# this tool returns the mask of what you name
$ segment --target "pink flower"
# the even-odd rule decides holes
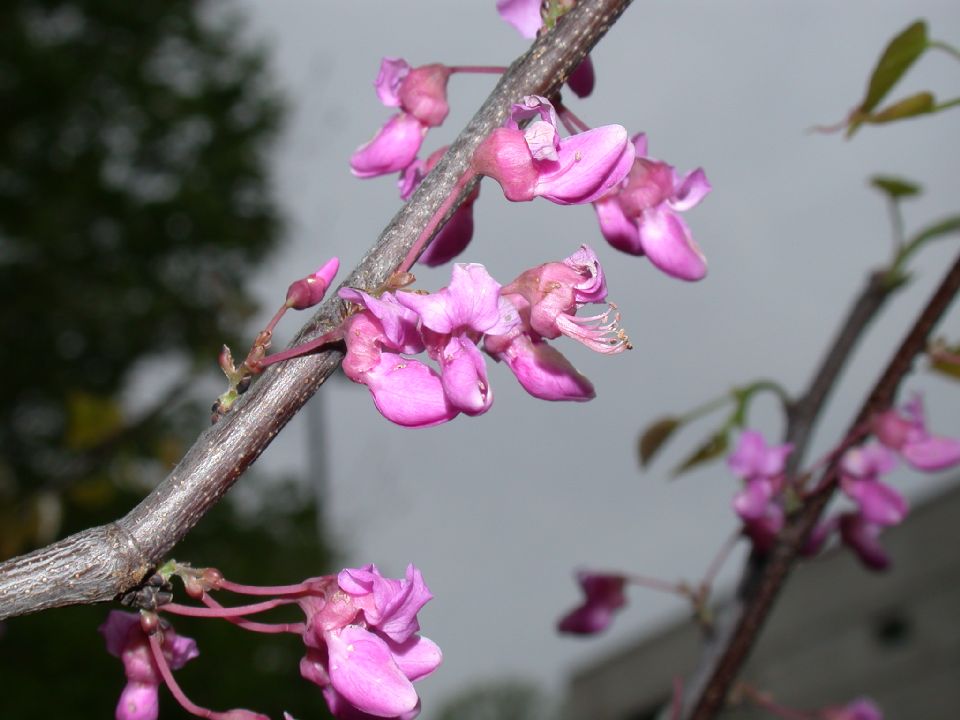
[[[541,12],[542,0],[497,0],[497,11],[503,19],[515,27],[523,37],[532,39],[536,37],[543,26],[543,20]],[[588,55],[568,78],[567,83],[576,96],[583,98],[587,96],[592,92],[594,85],[594,73],[592,63]]]
[[[783,526],[784,516],[782,505],[782,493],[784,486],[784,474],[786,459],[794,447],[790,444],[768,446],[761,433],[753,430],[746,430],[740,434],[737,446],[728,459],[728,465],[732,472],[745,480],[745,488],[733,498],[733,509],[744,522],[743,532],[750,538],[756,551],[765,552],[769,550]]]
[[[397,302],[419,315],[427,353],[440,364],[442,386],[447,398],[455,408],[470,415],[485,413],[492,404],[493,394],[487,378],[485,362],[476,344],[484,333],[495,331],[502,323],[499,301],[500,286],[489,274],[484,266],[477,264],[454,264],[450,284],[438,292],[428,294],[398,293]]]
[[[464,250],[472,238],[474,229],[473,206],[479,195],[480,183],[477,183],[461,205],[442,227],[418,260],[420,264],[434,267],[450,261]],[[430,172],[446,151],[446,146],[432,153],[425,163],[418,161],[409,166],[402,174],[399,183],[402,199],[407,200],[426,175]]]
[[[105,621],[98,629],[105,639],[108,652],[122,660],[127,680],[116,709],[115,720],[157,720],[159,709],[158,689],[163,679],[151,652],[148,638],[142,629],[140,615],[112,610]],[[163,635],[162,648],[163,654],[172,669],[178,669],[200,654],[194,639],[177,635],[171,626],[165,623],[162,631]]]
[[[303,638],[308,650],[301,662],[301,675],[321,687],[331,712],[338,718],[413,718],[419,713],[419,699],[412,682],[433,672],[440,665],[442,654],[436,644],[418,634],[417,613],[432,597],[419,572],[413,565],[409,565],[404,579],[396,580],[383,577],[373,564],[361,568],[344,570],[335,578],[327,578],[323,593],[302,598],[299,602],[307,617]]]
[[[384,106],[400,108],[401,112],[393,116],[369,142],[357,149],[351,157],[350,163],[353,174],[362,179],[404,170],[413,163],[428,129],[442,124],[449,111],[446,92],[450,69],[440,64],[432,64],[412,69],[403,59],[384,57],[374,86],[378,96]]]
[[[883,714],[879,707],[873,701],[868,698],[859,698],[844,706],[823,708],[817,715],[824,720],[883,720]]]
[[[532,395],[541,399],[585,401],[595,397],[593,385],[570,364],[563,356],[544,341],[565,335],[578,341],[597,352],[608,354],[620,352],[631,347],[625,333],[617,327],[618,317],[609,320],[610,310],[599,315],[579,317],[575,314],[585,304],[605,301],[606,287],[601,265],[591,248],[584,245],[577,252],[560,262],[548,263],[526,271],[500,291],[505,305],[504,315],[509,319],[500,332],[490,331],[484,341],[485,350],[499,361],[505,362],[525,389]]]
[[[899,524],[906,516],[908,509],[907,502],[896,490],[880,481],[880,476],[894,469],[896,461],[891,451],[876,442],[849,449],[840,460],[841,476],[840,485],[845,494],[857,503],[864,520],[868,523],[887,526]]]
[[[680,178],[672,166],[646,156],[647,146],[645,134],[639,134],[632,139],[636,149],[636,158],[627,178],[611,192],[594,203],[603,236],[616,248],[633,255],[646,255],[655,266],[667,274],[688,281],[703,279],[707,271],[705,258],[693,239],[680,213],[696,206],[711,189],[703,170],[699,168]]]
[[[842,542],[856,553],[858,557],[864,565],[871,569],[880,571],[888,568],[891,560],[879,541],[879,536],[882,530],[882,526],[865,518],[862,513],[843,513],[839,519],[839,528]]]
[[[922,398],[919,394],[915,394],[911,400],[904,405],[902,413],[891,409],[877,415],[873,420],[873,430],[878,440],[885,446],[899,453],[907,463],[916,469],[926,471],[937,471],[947,469],[960,463],[960,440],[930,434],[926,428]]]
[[[558,623],[558,631],[575,634],[593,634],[605,630],[611,623],[615,612],[626,604],[624,589],[626,577],[615,574],[599,574],[587,572],[579,572],[577,577],[585,596],[584,602],[564,616]]]
[[[425,348],[419,331],[417,315],[400,304],[394,295],[385,292],[379,299],[352,288],[342,288],[339,297],[361,306],[364,310],[348,318],[344,327],[347,350],[342,366],[347,377],[368,387],[378,410],[390,421],[406,427],[425,427],[449,421],[460,412],[447,399],[440,377],[431,367],[404,355],[419,353]]]
[[[593,129],[565,138],[559,136],[555,111],[547,99],[537,96],[527,96],[522,103],[515,105],[506,126],[496,130],[483,141],[474,154],[473,166],[476,173],[494,178],[501,186],[507,199],[514,201],[528,201],[539,196],[559,204],[577,204],[594,202],[623,180],[633,163],[634,149],[621,125],[611,125]],[[522,131],[518,124],[525,121],[530,121]]]

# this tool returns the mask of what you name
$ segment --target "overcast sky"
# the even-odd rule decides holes
[[[693,286],[661,275],[642,259],[626,256],[605,245],[590,207],[559,207],[543,201],[510,205],[493,183],[484,183],[476,211],[476,236],[463,260],[483,263],[504,284],[530,266],[568,255],[586,241],[598,251],[635,350],[603,358],[569,341],[556,343],[597,386],[598,398],[589,404],[550,404],[527,397],[504,367],[489,368],[497,401],[487,414],[427,430],[403,430],[380,418],[364,386],[332,382],[320,392],[330,472],[327,517],[349,564],[376,562],[386,574],[401,575],[407,562],[418,564],[436,597],[421,615],[424,633],[442,645],[446,662],[420,685],[427,719],[446,697],[476,681],[525,676],[557,690],[571,670],[685,612],[679,601],[636,589],[610,634],[585,641],[556,636],[552,624],[580,597],[571,573],[578,567],[631,571],[671,579],[696,579],[735,524],[729,502],[738,485],[719,463],[670,483],[666,472],[711,430],[712,417],[679,436],[650,471],[639,472],[634,451],[638,431],[661,414],[684,411],[736,385],[764,375],[801,389],[867,270],[890,255],[890,231],[883,201],[865,182],[872,173],[895,173],[924,183],[926,194],[906,207],[908,230],[957,211],[958,112],[897,126],[864,129],[853,141],[805,132],[812,124],[836,122],[861,96],[869,71],[886,41],[918,16],[929,19],[932,36],[960,44],[960,6],[954,0],[826,2],[637,0],[593,53],[598,79],[594,97],[570,105],[590,125],[616,123],[648,133],[651,154],[686,170],[703,165],[715,191],[686,217],[710,264],[709,278]],[[289,98],[291,115],[275,161],[277,191],[290,218],[288,244],[257,279],[266,319],[289,283],[334,254],[349,268],[361,257],[399,206],[393,178],[359,181],[348,175],[347,158],[389,117],[371,87],[382,55],[402,56],[412,63],[509,64],[527,45],[495,12],[493,0],[426,2],[248,0],[252,35],[270,42],[275,76]],[[954,237],[929,250],[915,263],[916,281],[885,312],[860,348],[816,438],[815,454],[829,449],[957,247]],[[494,84],[490,76],[455,76],[450,82],[451,116],[427,137],[427,152],[452,139]],[[266,453],[262,463],[311,476],[309,449],[317,446],[304,412]],[[938,53],[922,60],[897,93],[933,89],[944,99],[960,94],[957,61]],[[922,373],[907,386],[926,389],[933,427],[958,434],[958,388]],[[761,403],[749,420],[775,437],[782,427],[772,403]],[[937,488],[934,478],[904,475],[900,482],[914,497]],[[417,272],[420,287],[433,290],[447,284],[449,268]],[[954,311],[940,330],[960,338],[960,312]]]

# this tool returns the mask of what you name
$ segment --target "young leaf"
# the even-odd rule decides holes
[[[666,441],[681,424],[679,419],[671,416],[667,416],[656,421],[647,427],[641,436],[638,443],[638,453],[641,466],[645,467]]]
[[[928,43],[926,25],[924,21],[916,21],[891,40],[878,61],[871,76],[866,95],[857,110],[864,114],[870,114],[879,104],[911,65],[917,60],[927,47]]]
[[[870,178],[870,184],[893,199],[918,195],[923,191],[920,185],[898,177],[877,175]]]
[[[873,124],[881,124],[914,117],[932,112],[936,104],[935,98],[932,93],[924,91],[907,97],[865,118],[864,121]]]
[[[676,477],[692,469],[697,466],[715,459],[724,454],[729,446],[729,437],[727,429],[723,428],[712,435],[685,460],[673,470],[672,476]]]
[[[960,356],[960,345],[944,348],[945,352],[938,356],[936,353],[931,352],[931,369],[940,374],[951,378],[955,380],[960,380],[960,364],[957,360]]]

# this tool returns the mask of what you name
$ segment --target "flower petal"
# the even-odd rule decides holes
[[[506,351],[497,355],[497,359],[503,360],[513,373],[523,388],[532,396],[549,401],[587,401],[595,398],[595,390],[590,380],[577,371],[569,361],[557,350],[545,342],[533,342],[527,334],[521,334],[516,337]]]
[[[594,207],[597,214],[602,235],[614,248],[633,255],[643,255],[644,251],[641,243],[637,223],[626,216],[616,195],[609,195],[594,202]]]
[[[901,455],[908,464],[917,469],[925,471],[936,471],[948,469],[960,463],[960,440],[946,437],[934,436],[928,436],[923,439],[905,443],[901,450]]]
[[[351,704],[361,711],[383,717],[394,717],[415,708],[418,701],[417,693],[410,681],[397,665],[387,644],[383,639],[356,625],[349,625],[338,631],[325,634],[329,655],[329,673],[332,686]]]
[[[868,522],[858,513],[848,513],[841,516],[840,523],[841,538],[843,543],[855,551],[862,563],[873,570],[884,570],[889,567],[891,560],[879,541],[880,526]]]
[[[567,79],[567,84],[571,90],[577,97],[582,98],[589,96],[592,93],[595,86],[595,74],[593,64],[588,54],[573,71]]]
[[[128,682],[122,691],[116,709],[115,716],[116,720],[157,720],[159,713],[159,702],[158,685],[135,682]]]
[[[702,168],[697,168],[689,173],[677,186],[673,195],[668,201],[668,205],[675,211],[680,212],[688,210],[694,207],[710,192],[712,188]]]
[[[644,211],[638,219],[638,228],[641,244],[646,255],[655,266],[670,276],[689,281],[699,280],[706,276],[707,268],[705,257],[691,237],[689,230],[682,218],[667,207],[662,204]]]
[[[865,521],[884,526],[898,525],[906,516],[909,508],[906,500],[900,493],[890,486],[875,480],[861,480],[853,479],[848,476],[841,480],[842,490],[859,505],[861,513]]]
[[[440,378],[433,369],[416,360],[408,359],[393,353],[383,353],[378,366],[368,371],[362,381],[370,390],[377,408],[388,420],[406,427],[426,427],[446,422],[454,418],[459,412],[447,399]]]
[[[539,163],[541,173],[535,184],[535,194],[559,204],[576,204],[594,202],[625,178],[633,164],[635,149],[628,139],[626,130],[620,125],[610,125],[593,129],[562,139],[556,163],[547,161]]]
[[[422,143],[426,129],[414,116],[404,113],[400,113],[392,117],[369,142],[358,148],[350,158],[351,173],[360,178],[370,178],[403,170],[414,161]]]
[[[443,226],[418,260],[419,263],[430,267],[434,267],[447,263],[461,253],[471,241],[474,230],[473,205],[471,201],[458,208],[447,222]]]
[[[378,74],[374,84],[378,97],[383,105],[390,107],[400,107],[401,101],[398,92],[402,81],[411,70],[411,66],[401,58],[383,57]]]
[[[412,682],[432,673],[442,663],[442,653],[440,649],[433,641],[421,636],[412,636],[407,641],[392,648],[394,659],[401,670]]]
[[[492,406],[493,394],[488,381],[484,357],[474,343],[468,338],[455,334],[443,349],[440,359],[441,367],[441,381],[447,397],[452,405],[468,415],[476,415],[484,413]]]
[[[447,334],[463,329],[485,332],[499,322],[499,292],[501,287],[482,264],[458,264],[453,265],[450,284],[439,292],[428,294],[398,293],[397,298],[400,303],[414,311],[419,315],[424,326],[438,333]]]
[[[497,11],[503,19],[512,25],[526,38],[535,38],[543,22],[540,11],[541,0],[497,0]]]

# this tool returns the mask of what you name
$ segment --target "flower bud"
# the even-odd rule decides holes
[[[321,301],[338,270],[339,266],[339,259],[334,257],[311,275],[296,281],[288,287],[285,306],[299,310],[307,309],[316,305]]]

